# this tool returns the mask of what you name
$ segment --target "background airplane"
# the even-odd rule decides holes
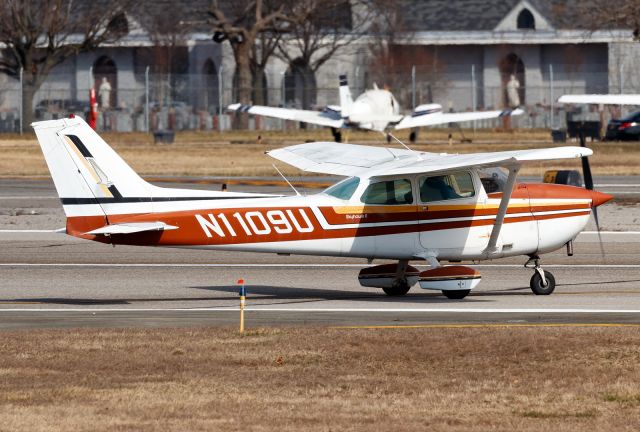
[[[511,115],[519,115],[523,113],[522,109],[506,110],[479,111],[452,113],[445,113],[440,104],[425,104],[417,106],[411,115],[400,115],[400,105],[390,91],[378,88],[375,84],[373,89],[367,90],[353,101],[348,85],[346,75],[340,75],[340,85],[339,90],[340,106],[329,105],[323,111],[319,111],[252,105],[244,105],[237,103],[227,106],[228,110],[234,112],[245,112],[250,114],[308,123],[323,126],[330,127],[336,142],[342,142],[341,129],[353,128],[380,132],[404,129],[409,129],[442,124],[495,118]],[[416,133],[412,132],[411,141],[415,141]]]
[[[604,104],[615,105],[640,105],[640,94],[573,94],[571,95],[563,95],[558,100],[559,103],[574,104],[599,104],[606,105]]]
[[[416,282],[424,289],[441,290],[447,298],[462,299],[480,282],[480,273],[472,267],[441,264],[447,261],[488,260],[512,256],[525,256],[534,273],[529,284],[534,294],[549,295],[555,288],[555,277],[540,266],[540,255],[567,245],[568,253],[573,240],[588,222],[592,209],[612,198],[608,195],[577,187],[553,184],[516,184],[516,177],[522,165],[546,160],[585,157],[593,152],[580,146],[469,154],[437,154],[401,149],[322,142],[296,145],[270,151],[270,156],[305,171],[350,177],[318,194],[289,196],[165,188],[150,185],[140,177],[79,117],[39,122],[33,125],[67,218],[66,234],[103,243],[272,253],[359,257],[367,260],[386,259],[396,263],[363,268],[358,277],[360,285],[380,288],[389,295],[405,295]],[[408,264],[412,260],[427,261],[432,268],[421,272]]]

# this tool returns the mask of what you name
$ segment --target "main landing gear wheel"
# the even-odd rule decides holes
[[[386,287],[382,290],[389,296],[401,296],[407,294],[411,287],[409,285],[406,279],[402,280],[402,281],[395,283],[390,287]]]
[[[462,299],[466,297],[470,292],[472,290],[442,290],[443,295],[444,295],[449,299]]]
[[[535,271],[530,281],[530,287],[534,294],[539,295],[550,295],[554,291],[556,284],[554,276],[549,271],[544,271],[545,281],[543,281],[541,276],[539,272]]]

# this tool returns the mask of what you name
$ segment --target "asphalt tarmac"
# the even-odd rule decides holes
[[[236,325],[238,318],[238,279],[245,279],[247,286],[247,326],[315,325],[330,326],[377,326],[485,324],[524,325],[640,324],[640,233],[603,233],[605,257],[601,256],[596,234],[588,233],[577,238],[574,257],[567,257],[564,250],[544,256],[543,265],[555,275],[558,285],[552,296],[534,296],[528,287],[532,270],[522,268],[524,257],[481,263],[477,267],[483,275],[482,283],[465,300],[448,300],[438,292],[426,291],[416,286],[402,298],[387,297],[380,290],[360,287],[356,275],[367,263],[360,259],[265,255],[191,250],[112,246],[89,242],[54,233],[60,207],[49,182],[1,180],[0,185],[0,212],[21,222],[0,225],[0,328],[97,327],[174,327],[208,325]],[[43,213],[49,212],[47,226],[34,227],[21,221],[37,216],[28,214],[29,204]],[[637,178],[617,178],[615,185],[631,185],[640,183]],[[632,190],[632,186],[609,186],[609,192]],[[22,214],[12,216],[5,213],[27,208]]]

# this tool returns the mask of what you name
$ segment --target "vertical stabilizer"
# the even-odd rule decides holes
[[[346,74],[339,75],[339,85],[340,83],[339,91],[341,111],[342,118],[348,118],[350,114],[351,108],[353,102],[351,93],[349,88]]]
[[[77,117],[33,123],[33,126],[67,216],[84,215],[109,215],[108,204],[124,201],[126,197],[137,197],[132,205],[136,213],[145,213],[151,211],[151,200],[153,187],[137,175],[87,123]]]

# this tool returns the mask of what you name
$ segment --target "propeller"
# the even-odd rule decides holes
[[[583,176],[585,187],[587,190],[594,191],[594,186],[593,179],[588,158],[587,156],[581,157]],[[592,212],[594,219],[597,231],[601,254],[604,260],[605,254],[601,233],[601,232],[597,210],[597,206],[592,206]],[[583,126],[579,130],[579,134],[580,146],[586,148],[586,143],[585,132]]]

